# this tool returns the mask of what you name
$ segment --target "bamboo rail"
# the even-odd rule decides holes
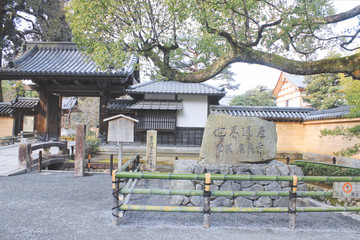
[[[123,205],[119,207],[119,210],[126,211],[144,211],[167,212],[192,212],[203,213],[203,207],[194,207],[172,206],[162,206],[140,205]],[[214,213],[289,213],[289,207],[264,207],[260,208],[252,207],[211,207],[211,212]],[[296,207],[296,212],[349,212],[360,211],[360,207]]]
[[[159,173],[137,172],[123,172],[119,169],[116,173],[116,178],[125,178],[148,179],[158,179],[181,180],[205,180],[205,174],[187,174],[165,173]],[[253,175],[233,175],[211,174],[211,180],[221,180],[225,181],[229,180],[242,181],[293,181],[293,176],[275,176]],[[298,176],[297,178],[300,183],[300,181],[305,182],[360,182],[360,177],[356,176],[343,176],[339,177],[333,176]]]
[[[177,195],[198,196],[203,196],[203,190],[185,190],[163,189],[139,189],[122,188],[119,193],[126,194],[135,194],[158,195]],[[289,197],[291,192],[279,191],[211,191],[211,196],[237,197],[241,197],[239,196],[246,197],[258,196],[281,197]],[[329,197],[333,196],[333,192],[327,192],[305,191],[300,191],[296,193],[296,197]]]

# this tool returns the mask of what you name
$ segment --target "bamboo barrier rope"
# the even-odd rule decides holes
[[[121,178],[126,178],[149,179],[158,179],[181,180],[205,180],[205,174],[186,174],[164,173],[154,173],[142,172],[138,173],[132,172],[126,172],[116,171],[116,177]],[[253,175],[232,175],[212,174],[211,177],[212,180],[221,180],[225,181],[229,180],[242,181],[292,181],[294,176],[275,176]],[[356,182],[360,182],[360,177],[356,176],[344,176],[340,177],[330,176],[297,176],[297,181],[310,182],[349,182],[347,181]]]
[[[140,205],[123,205],[119,207],[119,210],[128,211],[143,211],[166,212],[192,212],[203,213],[203,207],[195,207],[173,206],[162,206]],[[288,213],[289,209],[288,207],[258,207],[260,208],[252,207],[211,207],[211,213]],[[360,211],[360,207],[296,207],[296,212],[356,212]]]
[[[203,196],[203,190],[185,190],[163,189],[141,189],[137,188],[133,189],[127,188],[122,188],[119,193],[126,194],[134,194],[157,195],[175,195],[198,196]],[[214,196],[237,197],[241,197],[239,196],[246,197],[262,196],[277,197],[289,197],[291,192],[285,191],[211,191],[211,195]],[[329,197],[333,196],[333,192],[327,192],[305,191],[296,191],[297,197]]]

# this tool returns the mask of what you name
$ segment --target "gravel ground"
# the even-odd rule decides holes
[[[297,230],[288,230],[288,214],[211,214],[211,227],[207,229],[202,228],[202,214],[196,213],[156,213],[128,212],[120,222],[120,226],[112,226],[111,210],[113,203],[111,192],[111,177],[107,175],[98,175],[75,178],[72,173],[56,173],[52,172],[40,173],[35,172],[16,176],[0,178],[0,239],[236,239],[323,239],[360,239],[359,221],[347,215],[336,213],[297,213]],[[129,204],[150,204],[155,205],[168,204],[170,198],[166,196],[154,196],[134,195]],[[170,184],[165,181],[147,181],[143,180],[138,182],[139,187],[165,187]]]

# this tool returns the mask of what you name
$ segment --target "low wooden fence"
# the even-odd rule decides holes
[[[316,176],[274,176],[252,175],[238,175],[206,174],[185,174],[163,173],[133,172],[127,172],[122,169],[117,170],[113,175],[115,204],[113,215],[119,218],[118,211],[144,211],[167,212],[190,212],[203,213],[204,217],[204,227],[210,227],[210,213],[289,213],[289,228],[295,229],[295,216],[297,212],[356,212],[360,211],[360,207],[296,207],[296,198],[307,197],[333,197],[333,192],[311,191],[297,191],[297,184],[299,181],[304,182],[360,182],[360,177],[338,177]],[[204,196],[204,205],[197,207],[173,206],[129,205],[117,199],[123,194],[171,195]],[[261,196],[278,197],[290,197],[290,207],[210,207],[210,196],[247,197]],[[242,181],[285,181],[290,182],[291,187],[291,191],[287,192],[283,191],[209,191],[213,180],[218,180],[225,181],[229,180]],[[125,180],[129,181],[131,179],[145,179],[188,180],[205,181],[205,190],[181,190],[159,189],[136,189],[128,188],[126,184],[120,189],[121,180]]]
[[[27,138],[31,138],[36,139],[38,138],[38,134],[36,130],[35,132],[21,132],[16,136],[9,136],[1,138],[0,139],[0,145],[6,145],[15,144],[15,142],[20,142],[22,139]]]
[[[19,154],[18,160],[20,168],[25,168],[27,172],[32,171],[38,169],[40,172],[42,167],[45,167],[53,164],[64,163],[69,156],[68,145],[67,141],[63,141],[59,142],[48,142],[33,144],[19,144]],[[50,150],[53,146],[59,148],[59,154],[51,154]],[[39,151],[38,158],[33,158],[32,156],[33,152],[41,149],[43,150]]]

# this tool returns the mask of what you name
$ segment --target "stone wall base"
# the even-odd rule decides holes
[[[193,160],[176,160],[174,167],[174,173],[199,174],[209,173],[213,174],[260,175],[291,176],[294,175],[303,176],[302,168],[292,165],[287,165],[278,161],[274,160],[268,163],[229,165],[219,165],[199,164]],[[270,197],[265,196],[261,197],[211,197],[211,207],[217,207],[221,206],[228,207],[289,207],[290,201],[288,197]],[[289,182],[267,181],[223,181],[213,180],[211,187],[211,191],[287,191],[291,190]],[[204,181],[178,180],[171,180],[171,189],[186,190],[204,190]],[[203,205],[203,196],[172,196],[170,205],[199,206]],[[306,199],[297,199],[297,206],[308,206],[310,202]],[[306,191],[307,189],[304,183],[299,182],[298,187],[298,191]]]

